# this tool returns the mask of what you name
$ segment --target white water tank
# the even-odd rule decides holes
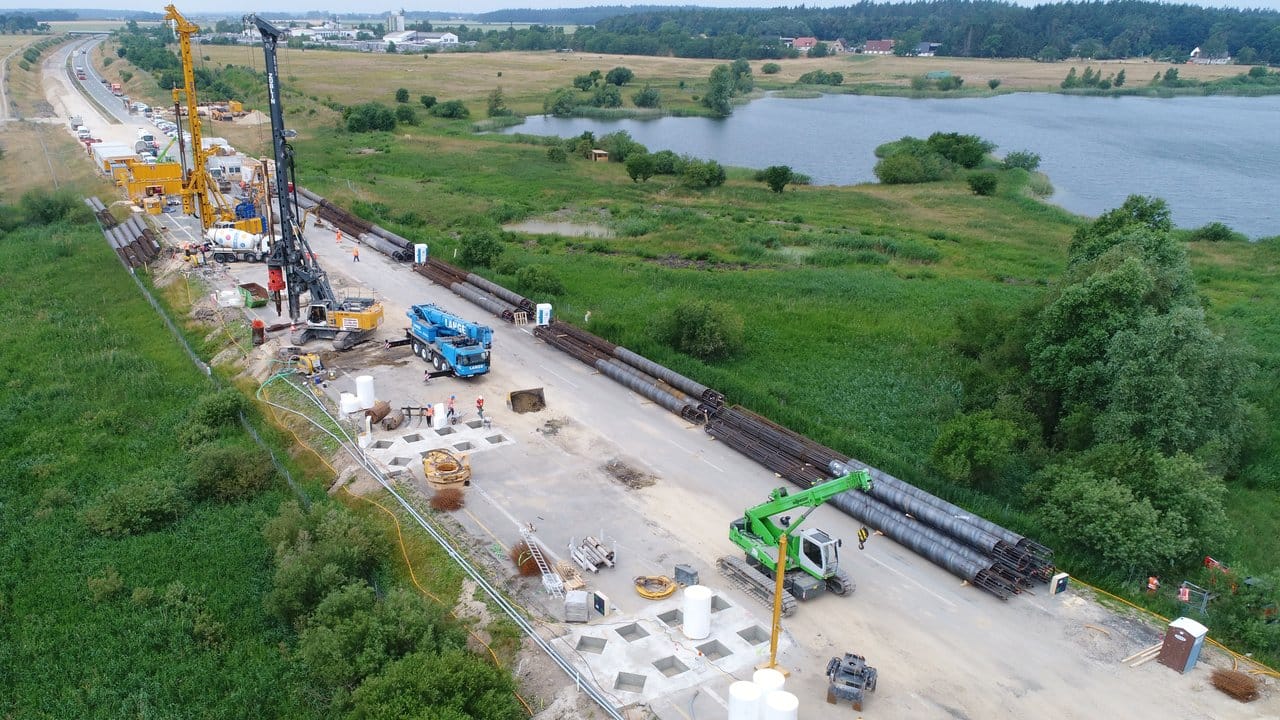
[[[364,375],[356,377],[356,394],[361,409],[368,409],[372,408],[376,400],[375,388],[372,376]]]
[[[359,400],[355,394],[343,392],[339,397],[339,404],[341,413],[345,415],[349,415],[360,410]]]
[[[446,405],[443,403],[435,403],[433,406],[432,429],[440,429],[449,425],[446,415]]]
[[[698,640],[707,638],[710,633],[712,591],[705,586],[695,585],[685,588],[683,600],[683,633],[688,639]]]
[[[762,710],[761,720],[798,720],[798,698],[792,693],[781,690],[776,690],[765,695]]]
[[[762,693],[759,686],[749,681],[737,681],[730,685],[729,690],[728,713],[728,720],[759,720],[760,714],[760,702],[762,698]]]
[[[762,691],[762,696],[767,697],[770,692],[779,691],[783,689],[785,682],[785,675],[781,672],[775,669],[769,668],[761,668],[754,672],[752,680]]]

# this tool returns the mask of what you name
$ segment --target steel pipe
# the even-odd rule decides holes
[[[710,402],[723,402],[723,395],[712,389],[623,347],[616,347],[613,354],[622,361],[652,376],[660,379],[694,397]]]
[[[488,292],[518,308],[522,309],[527,312],[533,309],[534,305],[532,301],[500,285],[478,275],[471,273],[465,276],[466,281]]]
[[[602,360],[597,362],[595,366],[602,374],[662,406],[670,412],[680,415],[688,402],[682,402],[674,395],[658,387],[655,383],[646,381],[639,375],[628,372],[609,362]]]
[[[504,312],[508,312],[512,309],[509,305],[498,299],[464,283],[454,283],[448,287],[454,293],[487,310],[500,318]]]

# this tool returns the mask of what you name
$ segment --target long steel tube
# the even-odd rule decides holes
[[[532,307],[532,301],[500,285],[473,273],[469,273],[465,277],[466,281],[507,302],[517,308]]]
[[[504,312],[510,312],[512,309],[508,304],[465,283],[455,283],[449,286],[454,293],[482,307],[500,318]]]
[[[674,395],[658,387],[656,383],[645,381],[641,376],[626,371],[606,361],[600,360],[594,365],[602,374],[662,406],[670,412],[680,415],[688,402],[683,402]]]
[[[654,377],[662,380],[694,397],[710,402],[723,401],[723,396],[710,388],[623,347],[617,347],[614,351],[614,355],[624,362]]]

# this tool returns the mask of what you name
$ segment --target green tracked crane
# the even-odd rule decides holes
[[[774,604],[778,549],[782,538],[786,536],[784,589],[781,604],[781,614],[787,616],[794,612],[797,600],[807,600],[828,591],[837,595],[846,595],[854,590],[854,582],[839,566],[840,540],[817,528],[801,529],[801,525],[815,509],[842,492],[853,490],[869,491],[873,484],[867,471],[856,471],[798,492],[789,492],[787,488],[778,488],[771,492],[768,501],[746,510],[743,516],[732,521],[729,528],[730,540],[744,550],[745,559],[726,555],[717,561],[718,570],[744,590],[769,605]],[[797,519],[779,515],[799,508],[808,508]]]

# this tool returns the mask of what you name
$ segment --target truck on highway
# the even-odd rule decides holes
[[[114,82],[110,84],[110,88],[113,95],[120,96],[123,94],[121,84]]]
[[[209,242],[214,260],[223,263],[236,261],[257,262],[265,258],[270,250],[270,240],[265,236],[247,232],[235,228],[232,222],[220,222],[206,231],[205,236]]]
[[[85,71],[83,67],[77,66],[74,69],[76,76],[78,80],[86,80],[87,76]]]
[[[465,320],[433,304],[412,305],[407,312],[412,324],[406,331],[406,337],[415,354],[431,364],[439,374],[451,374],[460,378],[474,377],[489,372],[493,330],[487,326]]]

